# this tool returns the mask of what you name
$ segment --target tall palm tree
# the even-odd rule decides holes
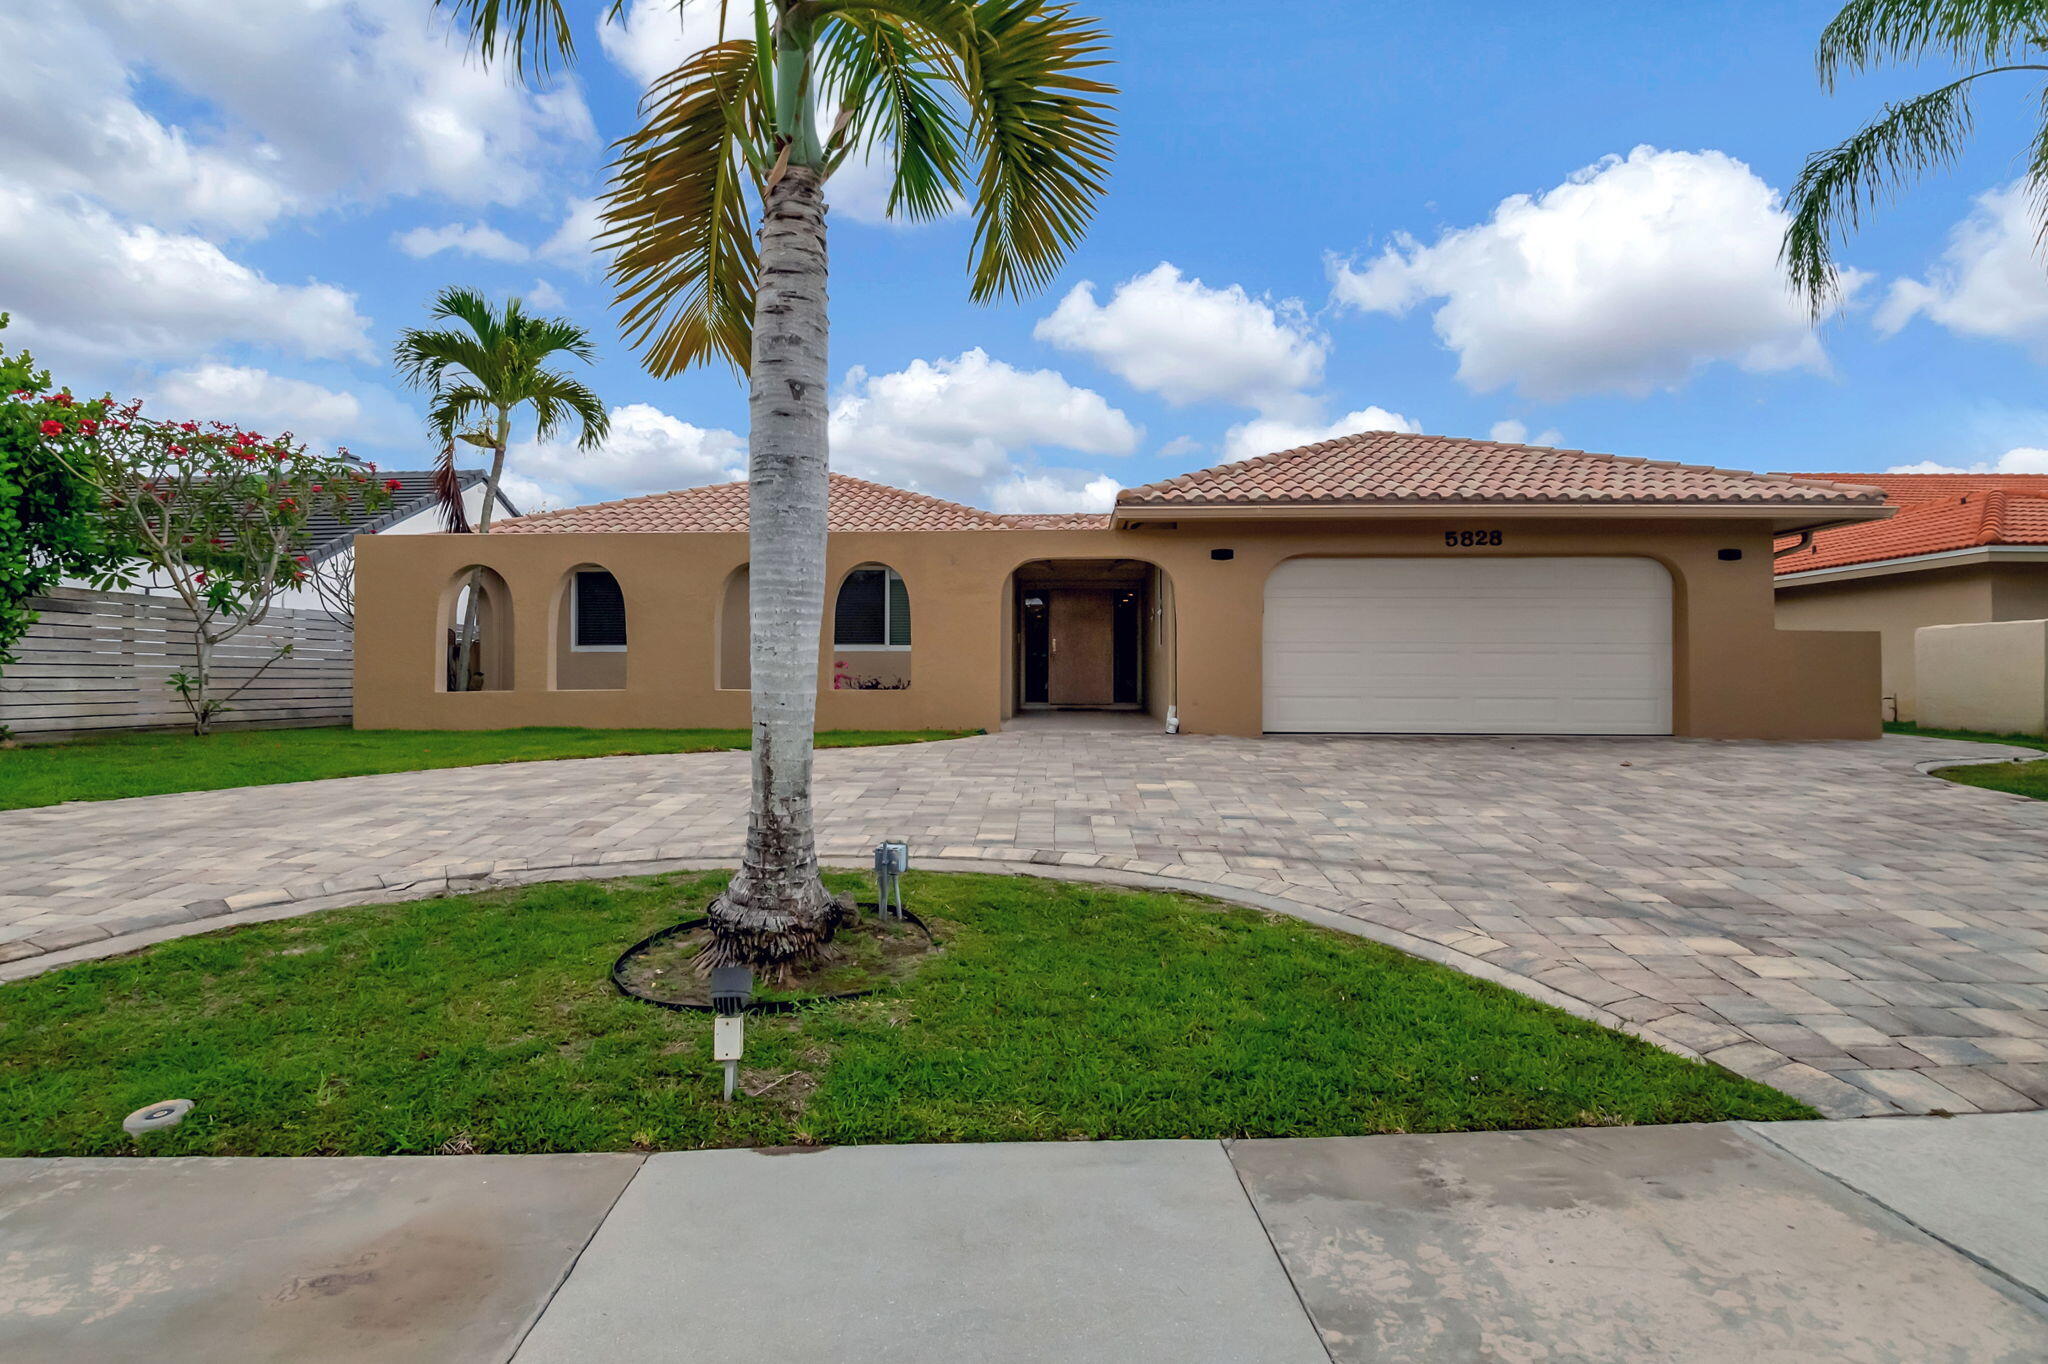
[[[590,363],[595,351],[585,330],[567,319],[531,317],[516,297],[497,307],[475,290],[449,286],[437,296],[430,316],[462,325],[406,329],[394,346],[394,362],[404,382],[431,395],[427,423],[440,448],[435,482],[449,530],[469,531],[455,466],[457,441],[491,451],[492,459],[475,532],[488,533],[496,507],[515,411],[531,407],[537,440],[546,440],[572,421],[580,425],[579,448],[591,449],[608,434],[608,415],[600,398],[582,382],[543,363],[559,352]],[[464,690],[474,689],[479,582],[473,573],[466,593],[458,640],[457,685]]]
[[[657,377],[721,359],[748,376],[753,791],[743,865],[710,911],[714,941],[703,963],[740,962],[772,970],[812,956],[830,937],[839,913],[818,877],[811,813],[811,760],[825,583],[827,432],[826,182],[849,157],[875,158],[894,172],[890,211],[912,220],[939,217],[964,200],[974,220],[970,295],[980,302],[1045,287],[1079,238],[1104,187],[1113,136],[1105,100],[1115,90],[1085,74],[1106,63],[1102,30],[1050,0],[735,0],[753,9],[754,37],[711,42],[654,85],[643,105],[644,126],[619,142],[603,214],[624,329]],[[435,0],[460,16],[485,59],[506,54],[528,73],[573,56],[559,0]]]
[[[1970,98],[1974,83],[1990,75],[2048,72],[2048,0],[1851,0],[1823,30],[1816,55],[1820,81],[1830,91],[1844,73],[1861,72],[1887,61],[1914,62],[1937,56],[1954,62],[1963,73],[1928,93],[1885,106],[1881,114],[1845,141],[1809,157],[1790,193],[1791,220],[1781,250],[1791,278],[1817,317],[1838,295],[1838,274],[1832,250],[1879,203],[1931,169],[1953,163],[1974,127]],[[2026,175],[2038,215],[2048,206],[2048,116],[2030,132]],[[2048,89],[2036,96],[2040,108],[2048,114]]]

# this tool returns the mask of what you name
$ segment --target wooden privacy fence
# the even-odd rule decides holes
[[[16,663],[0,665],[0,724],[22,739],[54,738],[89,731],[183,728],[191,718],[169,683],[171,674],[196,668],[188,611],[174,598],[62,588],[29,603],[41,616],[14,649]],[[264,621],[214,649],[213,694],[225,696],[269,661],[287,640],[294,646],[237,697],[215,727],[282,727],[348,723],[352,713],[352,638],[349,630],[319,611],[273,609]]]

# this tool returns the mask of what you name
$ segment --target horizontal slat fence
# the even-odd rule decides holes
[[[0,723],[23,740],[54,739],[91,731],[170,729],[188,727],[191,717],[167,681],[172,674],[196,667],[188,612],[173,598],[61,588],[29,602],[41,617],[13,649],[17,662],[0,666]],[[352,713],[352,639],[350,630],[318,611],[273,609],[264,621],[213,650],[214,694],[231,692],[290,641],[294,651],[268,667],[215,723],[217,727],[283,727],[348,723]]]

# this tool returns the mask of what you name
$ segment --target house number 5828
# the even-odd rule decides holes
[[[1444,541],[1447,547],[1461,548],[1483,546],[1500,546],[1503,542],[1503,534],[1501,530],[1492,530],[1444,531]]]

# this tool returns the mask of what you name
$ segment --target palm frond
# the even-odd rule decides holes
[[[758,256],[749,196],[761,190],[746,144],[767,129],[754,42],[740,38],[707,48],[657,83],[646,98],[644,126],[620,142],[603,204],[600,242],[611,254],[610,276],[624,312],[619,325],[650,373],[663,378],[718,356],[743,373],[749,363]]]
[[[467,33],[472,48],[488,64],[508,54],[520,78],[529,81],[547,77],[557,59],[567,66],[574,58],[574,38],[569,18],[560,0],[431,0],[435,7],[452,14],[456,23]]]
[[[841,11],[824,30],[821,62],[825,84],[839,90],[845,122],[837,137],[840,158],[866,148],[883,147],[893,154],[893,177],[887,212],[914,220],[934,219],[953,209],[962,194],[963,126],[949,99],[955,85],[947,80],[940,65],[951,60],[943,48],[895,15],[849,10]]]
[[[527,398],[536,415],[536,438],[545,441],[570,420],[581,424],[577,448],[587,450],[599,445],[609,433],[609,417],[603,402],[589,387],[560,371],[537,368],[528,387]]]
[[[1832,253],[1835,244],[1856,228],[1866,213],[1931,168],[1954,162],[1973,127],[1968,88],[1974,74],[1911,100],[1889,105],[1878,118],[1838,145],[1810,156],[1788,194],[1790,219],[1780,252],[1792,283],[1817,317],[1839,294],[1839,279]]]
[[[971,295],[978,301],[1034,291],[1048,285],[1083,232],[1105,187],[1114,139],[1107,100],[1116,88],[1082,74],[1107,64],[1105,34],[1092,22],[1044,0],[977,0],[958,49],[957,80],[970,113],[970,140],[979,162],[972,208],[976,222]]]
[[[1915,62],[1931,57],[1943,57],[1965,67],[2006,63],[2027,52],[2040,50],[2048,40],[2048,7],[2039,0],[1850,0],[1823,31],[1815,57],[1823,84],[1831,87],[1843,73],[1865,70],[1885,61]]]
[[[499,403],[499,395],[495,395],[476,383],[459,383],[441,388],[435,394],[427,415],[428,428],[442,444],[451,446],[464,432],[462,428],[480,415],[493,413]]]
[[[432,472],[432,487],[443,527],[448,533],[467,534],[471,531],[464,499],[464,490],[457,467],[455,443],[451,440],[443,442]]]

